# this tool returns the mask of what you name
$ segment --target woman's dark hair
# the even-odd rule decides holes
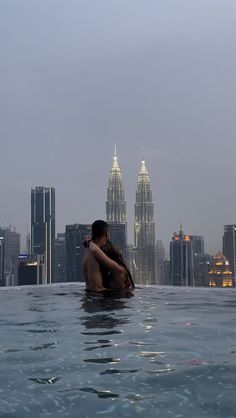
[[[120,265],[124,267],[126,271],[130,282],[134,289],[134,287],[135,287],[133,279],[131,274],[124,260],[121,252],[118,247],[117,247],[110,242],[111,241],[106,241],[108,242],[102,247],[102,249],[107,256]]]
[[[101,220],[96,220],[92,225],[92,240],[101,238],[104,234],[106,232],[108,232],[109,228],[108,224],[105,221]]]

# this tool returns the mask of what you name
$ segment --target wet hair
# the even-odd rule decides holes
[[[128,278],[127,288],[128,286],[129,288],[129,284],[131,284],[133,288],[135,287],[133,279],[131,274],[123,258],[123,256],[121,252],[118,247],[114,245],[109,241],[107,241],[107,242],[102,248],[102,249],[106,255],[114,261],[118,263],[119,265],[123,266],[126,271]],[[106,285],[109,277],[106,277],[107,272],[103,271],[102,270],[102,275],[105,282]]]
[[[98,239],[102,237],[107,231],[108,233],[109,228],[108,224],[104,221],[102,220],[96,220],[92,225],[92,239]]]
[[[119,248],[113,244],[108,240],[105,245],[103,245],[102,249],[107,256],[119,264],[124,262],[122,254]]]

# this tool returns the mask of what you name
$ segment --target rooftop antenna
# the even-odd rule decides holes
[[[142,152],[142,158],[143,156],[142,161],[145,161],[144,154],[144,147],[141,148]]]
[[[114,151],[114,161],[118,160],[117,159],[117,145],[115,142]]]

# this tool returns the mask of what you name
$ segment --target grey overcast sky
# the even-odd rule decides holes
[[[0,225],[13,224],[23,235],[30,227],[30,188],[37,185],[56,187],[56,214],[57,232],[63,231],[66,223],[89,223],[98,218],[104,218],[107,180],[112,163],[114,144],[117,143],[119,162],[122,170],[126,194],[129,230],[129,241],[133,241],[133,228],[135,189],[142,156],[146,161],[151,180],[155,207],[156,235],[167,247],[172,234],[182,221],[186,233],[205,235],[206,251],[213,253],[220,249],[224,224],[236,222],[235,164],[236,146],[236,0],[0,0],[0,192]]]

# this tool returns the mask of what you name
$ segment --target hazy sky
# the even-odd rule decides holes
[[[56,214],[57,232],[63,231],[66,223],[89,223],[98,218],[104,218],[107,180],[112,163],[114,144],[117,143],[119,162],[122,170],[126,194],[129,228],[129,241],[133,241],[133,221],[136,184],[142,156],[146,161],[151,180],[155,207],[156,235],[167,246],[172,234],[182,221],[186,233],[205,235],[206,250],[213,253],[220,249],[224,224],[236,222],[235,164],[236,144],[236,0],[0,0],[0,187],[0,225],[13,224],[23,235],[30,226],[30,188],[37,185],[56,187]]]

